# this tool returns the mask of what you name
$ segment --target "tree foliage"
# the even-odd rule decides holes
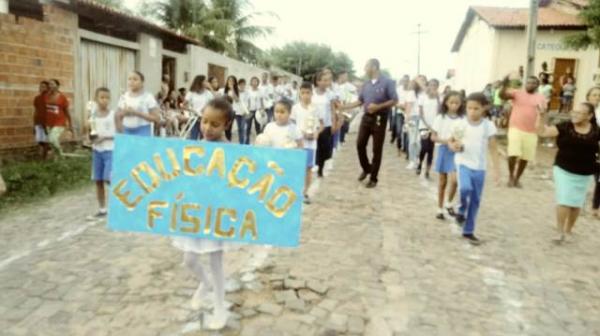
[[[335,73],[345,70],[353,75],[353,63],[347,54],[340,52],[335,52],[328,46],[321,44],[303,42],[296,41],[287,44],[280,48],[274,48],[269,51],[269,58],[262,62],[268,62],[289,72],[295,73],[306,79],[310,78],[316,73],[325,67],[329,68]]]
[[[581,20],[589,27],[584,31],[571,34],[565,37],[563,41],[566,45],[577,50],[582,49],[586,49],[589,47],[600,48],[600,0],[590,0],[588,6],[579,13]]]
[[[254,24],[255,20],[261,16],[276,16],[269,12],[255,12],[248,0],[145,0],[142,4],[139,14],[148,19],[155,20],[167,27],[181,33],[199,40],[209,49],[255,64],[264,57],[263,52],[254,42],[256,38],[268,36],[274,31],[273,27],[262,26]],[[118,8],[119,1],[111,0],[103,0],[116,3],[114,7]]]

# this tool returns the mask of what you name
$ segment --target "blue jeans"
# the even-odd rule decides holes
[[[399,150],[403,149],[404,131],[403,133],[404,118],[404,114],[398,112],[395,119],[395,127],[396,135],[397,147]]]
[[[245,135],[245,144],[250,144],[250,141],[252,130],[253,123],[254,125],[256,133],[258,136],[261,132],[261,127],[256,118],[256,112],[258,111],[254,110],[256,111],[250,111],[250,115],[248,115],[245,119],[245,130],[246,134]]]
[[[463,230],[463,234],[473,234],[475,229],[475,222],[479,209],[485,178],[485,170],[474,170],[462,165],[457,166],[458,176],[458,181],[460,197],[460,201],[459,214],[465,216],[466,221]]]
[[[274,116],[274,106],[273,106],[269,108],[264,109],[267,115],[267,124],[273,120]],[[266,123],[265,126],[266,128]]]
[[[246,137],[245,139],[246,133],[246,129],[245,131],[246,124],[246,120],[245,116],[241,115],[236,115],[235,118],[237,129],[239,141],[240,144],[246,144]]]

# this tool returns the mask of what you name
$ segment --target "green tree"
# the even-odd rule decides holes
[[[329,68],[335,73],[345,70],[352,74],[354,73],[352,60],[344,52],[333,52],[330,47],[322,44],[311,43],[296,41],[287,44],[280,48],[274,48],[269,51],[269,57],[266,59],[273,64],[289,72],[295,73],[306,79],[310,78],[316,73],[325,67]]]
[[[594,48],[600,48],[600,0],[590,0],[588,5],[578,14],[582,21],[589,27],[584,31],[571,34],[565,37],[563,41],[566,45],[577,50],[582,49],[586,49],[590,46]]]
[[[273,27],[255,25],[254,22],[259,16],[269,16],[276,17],[275,13],[267,12],[254,12],[249,0],[212,0],[211,3],[214,16],[229,23],[228,28],[219,32],[220,38],[225,39],[231,45],[234,52],[234,56],[236,56],[244,61],[256,64],[261,59],[263,52],[253,41],[257,38],[266,37],[275,32]]]
[[[254,12],[248,0],[214,0],[210,1],[196,0],[149,0],[143,3],[140,14],[147,18],[153,18],[170,28],[199,40],[208,48],[251,63],[257,63],[263,56],[262,50],[253,43],[256,38],[269,36],[274,31],[273,27],[255,25],[254,21],[260,16],[269,15],[274,16],[274,14],[266,12]]]

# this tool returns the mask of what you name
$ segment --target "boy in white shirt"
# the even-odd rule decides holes
[[[308,190],[311,184],[312,178],[312,169],[315,164],[315,157],[317,146],[317,137],[324,127],[323,116],[319,115],[316,108],[311,103],[313,90],[311,82],[304,82],[299,89],[299,97],[300,101],[294,105],[292,109],[291,118],[302,132],[303,136],[304,147],[307,152],[307,159],[304,195],[304,200],[305,204],[310,204],[310,200],[308,194]]]
[[[85,126],[89,132],[89,136],[92,143],[93,154],[92,167],[92,179],[96,184],[96,192],[99,210],[95,215],[89,217],[89,219],[98,219],[105,218],[107,214],[105,184],[109,184],[110,180],[112,160],[112,154],[114,147],[114,136],[116,132],[115,116],[115,112],[109,109],[110,99],[110,91],[104,87],[96,89],[95,96],[95,108],[91,109]]]
[[[495,183],[499,184],[499,161],[496,141],[495,137],[497,130],[493,122],[484,117],[484,108],[488,103],[484,93],[473,93],[466,98],[466,117],[457,123],[449,142],[450,149],[456,153],[455,158],[459,184],[460,200],[461,204],[456,219],[459,224],[463,225],[463,237],[475,245],[479,244],[479,240],[474,234],[476,218],[479,208],[486,174],[488,147],[492,160]]]

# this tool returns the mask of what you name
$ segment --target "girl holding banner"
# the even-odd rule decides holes
[[[213,279],[212,285],[215,297],[213,314],[205,319],[205,328],[212,330],[221,330],[226,324],[229,313],[224,305],[225,291],[224,285],[223,252],[229,243],[221,241],[187,237],[174,237],[173,245],[184,252],[184,263],[200,281],[199,285],[192,298],[191,307],[198,310],[201,306],[202,300],[206,298],[209,290],[209,282],[203,267],[200,263],[200,255],[209,254],[211,272]],[[226,142],[225,131],[231,126],[233,119],[231,105],[224,99],[212,99],[206,106],[201,121],[201,131],[205,141],[218,142]]]

